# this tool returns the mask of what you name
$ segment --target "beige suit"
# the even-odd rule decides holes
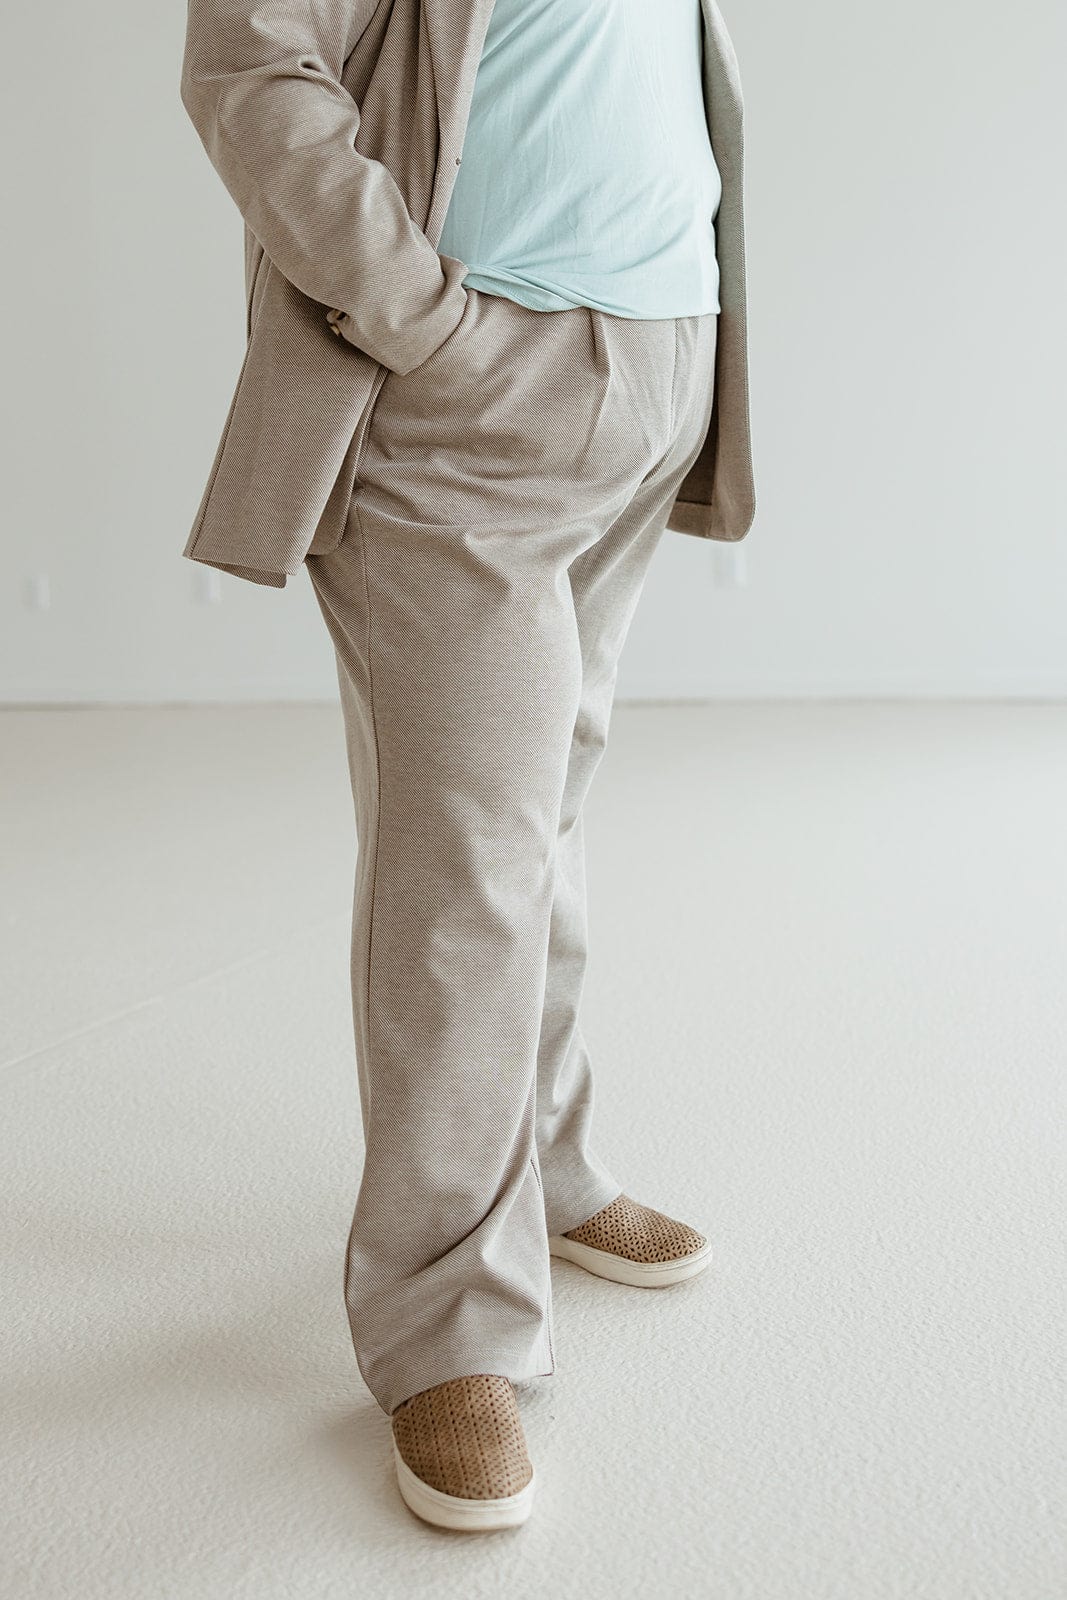
[[[463,315],[465,264],[436,252],[462,149],[469,104],[493,0],[191,0],[181,96],[207,150],[245,219],[248,346],[215,460],[184,554],[259,582],[282,586],[309,553],[331,551],[342,538],[364,429],[387,370],[404,375],[441,345]],[[704,0],[704,83],[710,134],[723,185],[716,227],[721,303],[714,407],[706,439],[671,508],[669,527],[716,540],[743,538],[755,515],[749,428],[744,237],[742,101],[736,59],[715,0]]]
[[[192,0],[185,98],[249,225],[250,343],[227,429],[187,554],[277,585],[305,562],[336,651],[359,843],[352,931],[352,997],[366,1154],[347,1252],[346,1299],[359,1368],[383,1410],[445,1379],[486,1371],[518,1380],[554,1371],[548,1236],[578,1225],[623,1189],[591,1143],[594,1080],[578,1020],[587,953],[582,806],[606,742],[619,654],[656,544],[667,525],[710,537],[741,538],[751,520],[740,193],[740,108],[733,59],[713,4],[704,67],[724,196],[718,222],[721,315],[629,320],[583,306],[545,313],[461,285],[465,264],[436,254],[491,0],[311,0]]]

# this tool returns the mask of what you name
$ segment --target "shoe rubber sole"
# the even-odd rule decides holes
[[[710,1242],[691,1254],[664,1262],[643,1263],[633,1261],[561,1236],[549,1236],[550,1255],[567,1260],[602,1278],[629,1285],[648,1288],[665,1287],[694,1277],[709,1265],[712,1257],[712,1247]]]
[[[400,1494],[409,1509],[423,1520],[438,1527],[468,1532],[489,1531],[521,1525],[529,1517],[532,1507],[536,1477],[532,1477],[522,1490],[511,1496],[493,1499],[473,1499],[449,1495],[432,1487],[417,1476],[403,1459],[394,1439],[393,1449]]]

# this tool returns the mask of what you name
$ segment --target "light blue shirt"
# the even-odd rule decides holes
[[[582,304],[631,319],[677,317],[719,311],[714,224],[722,189],[706,123],[701,71],[702,17],[700,0],[495,0],[475,81],[462,158],[438,248],[468,266],[464,284],[544,311]]]

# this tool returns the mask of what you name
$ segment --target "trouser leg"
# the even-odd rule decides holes
[[[620,656],[650,563],[680,485],[707,430],[713,396],[716,322],[712,317],[680,325],[681,346],[675,372],[675,424],[672,448],[640,485],[632,499],[599,540],[575,559],[569,571],[582,659],[582,688],[562,800],[544,1008],[538,1053],[537,1142],[549,1234],[559,1234],[579,1224],[618,1196],[624,1186],[592,1146],[594,1087],[590,1055],[580,1027],[580,1008],[587,962],[587,930],[583,805],[606,746]]]
[[[362,852],[353,929],[353,986],[367,1150],[348,1256],[348,1301],[361,1371],[385,1410],[418,1390],[465,1372],[500,1372],[514,1380],[552,1371],[548,1257],[535,1137],[537,1039],[543,1003],[560,802],[580,683],[580,656],[569,588],[539,561],[501,563],[495,538],[478,554],[469,539],[443,535],[415,587],[406,528],[364,513],[328,566],[314,564],[316,586],[338,643]],[[363,589],[362,650],[351,645],[352,594]]]

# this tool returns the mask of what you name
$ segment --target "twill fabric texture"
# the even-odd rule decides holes
[[[362,442],[342,541],[306,562],[336,653],[358,837],[352,932],[352,994],[365,1156],[348,1246],[344,1289],[358,1365],[371,1392],[387,1413],[411,1395],[457,1377],[491,1372],[515,1382],[554,1371],[548,1239],[583,1222],[623,1192],[592,1144],[593,1077],[579,1022],[587,940],[582,806],[606,743],[619,656],[653,552],[706,434],[714,392],[717,316],[638,321],[581,306],[545,313],[471,288],[455,332],[411,372],[386,377]]]
[[[495,0],[190,0],[180,96],[212,162],[244,219],[246,336],[244,356],[210,472],[182,554],[257,583],[282,587],[308,555],[329,552],[344,539],[356,468],[378,392],[387,374],[407,376],[450,338],[465,313],[467,264],[437,250],[460,163],[474,84]],[[702,0],[702,96],[722,189],[715,224],[720,308],[714,388],[708,391],[708,428],[669,513],[670,528],[711,539],[739,540],[752,524],[755,504],[750,446],[743,190],[743,109],[736,57],[715,0]]]

